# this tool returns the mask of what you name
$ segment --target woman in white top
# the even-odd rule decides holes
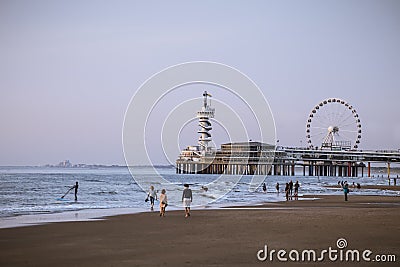
[[[152,212],[154,209],[154,202],[155,198],[157,201],[157,194],[154,188],[154,186],[150,186],[150,189],[148,193],[148,197],[150,198],[151,210]]]
[[[168,204],[167,196],[166,194],[166,190],[164,189],[163,188],[159,197],[160,205],[159,203],[160,207],[160,216],[164,217],[165,215],[165,209]]]

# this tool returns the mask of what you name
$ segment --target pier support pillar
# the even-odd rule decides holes
[[[372,163],[368,162],[368,177],[371,177],[371,164]]]

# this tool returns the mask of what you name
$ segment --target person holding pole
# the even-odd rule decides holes
[[[78,186],[78,181],[76,181],[76,184],[69,189],[61,198],[63,199],[72,189],[75,189],[75,201],[77,201],[77,196],[78,190],[79,184]]]

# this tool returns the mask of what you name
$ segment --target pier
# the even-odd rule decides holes
[[[302,169],[302,176],[327,176],[350,177],[371,177],[371,167],[375,164],[385,164],[387,169],[387,177],[390,178],[390,169],[393,164],[400,163],[400,151],[344,151],[314,150],[303,148],[280,148],[276,149],[271,145],[255,142],[244,142],[240,143],[233,143],[223,144],[220,149],[203,156],[197,153],[182,153],[176,162],[176,172],[181,174],[185,173],[247,175],[277,175],[294,176],[296,167]]]
[[[214,117],[215,110],[207,99],[212,96],[205,90],[203,96],[203,105],[197,115],[199,122],[199,137],[197,146],[189,146],[181,152],[176,162],[176,174],[216,174],[239,175],[277,175],[292,176],[297,175],[295,170],[301,167],[303,176],[371,177],[371,168],[373,164],[386,165],[387,176],[390,180],[391,165],[400,163],[400,150],[385,150],[367,151],[359,150],[361,135],[361,122],[358,114],[354,107],[342,99],[332,98],[322,101],[312,109],[306,124],[306,135],[308,147],[285,147],[254,141],[226,143],[217,149],[208,145],[213,140],[210,132],[212,129],[210,119]],[[329,124],[322,127],[326,113],[332,116],[332,110],[340,112],[338,116],[333,116],[337,121],[329,120]],[[349,138],[352,134],[353,139],[343,139],[342,135]],[[334,105],[333,109],[329,108]]]
[[[317,150],[302,148],[281,148],[276,151],[276,156],[273,165],[273,170],[278,169],[283,169],[282,173],[276,172],[270,174],[277,175],[294,175],[294,168],[298,166],[302,167],[303,172],[303,176],[328,176],[351,177],[371,177],[371,170],[372,164],[386,165],[387,169],[387,176],[390,177],[390,165],[396,163],[400,163],[400,151],[355,151],[351,150],[347,151]],[[290,172],[286,171],[288,170],[293,170]]]

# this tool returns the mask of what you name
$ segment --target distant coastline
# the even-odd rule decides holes
[[[31,167],[36,167],[57,168],[118,168],[139,167],[146,167],[167,168],[173,168],[176,166],[170,165],[152,165],[154,166],[148,165],[139,165],[131,166],[114,164],[110,165],[102,164],[91,164],[81,163],[73,164],[69,162],[71,161],[66,160],[54,165],[50,164],[48,164],[40,166],[33,166]]]
[[[143,165],[131,166],[114,164],[110,165],[102,164],[97,164],[77,163],[72,163],[68,160],[64,160],[59,163],[54,165],[50,164],[48,164],[40,166],[33,166],[31,167],[36,167],[57,168],[118,168],[137,167],[151,167],[150,165]],[[175,166],[171,165],[155,165],[152,167],[160,168],[171,168]]]
[[[66,169],[85,169],[108,168],[148,168],[150,167],[167,169],[171,168],[175,168],[175,166],[170,164],[148,165],[137,165],[131,166],[115,164],[107,165],[109,164],[99,164],[77,163],[73,163],[69,160],[64,160],[56,164],[34,165],[10,165],[6,166],[6,165],[0,167],[7,168],[7,167],[11,168],[16,167],[45,168]],[[380,166],[370,168],[375,171],[377,177],[381,176],[385,176],[387,168]],[[400,166],[391,166],[392,175],[396,175],[400,174]]]

